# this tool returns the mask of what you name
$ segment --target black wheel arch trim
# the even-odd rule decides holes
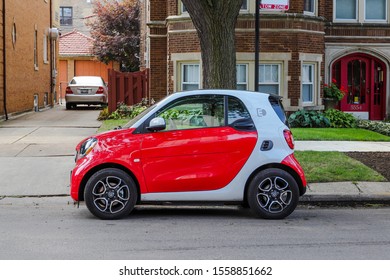
[[[84,176],[81,182],[80,181],[79,192],[79,201],[84,201],[84,191],[87,183],[89,179],[92,175],[100,170],[107,168],[115,168],[123,171],[130,175],[131,177],[134,181],[136,185],[138,192],[138,196],[136,204],[138,204],[140,200],[140,186],[138,181],[135,175],[128,169],[122,165],[115,163],[103,163],[105,164],[98,165],[89,170]]]
[[[289,173],[294,178],[298,185],[299,191],[299,195],[301,196],[305,194],[306,190],[306,186],[303,186],[303,183],[299,175],[291,168],[287,166],[280,163],[271,163],[259,167],[255,170],[252,173],[247,180],[245,184],[244,193],[244,201],[246,204],[247,200],[247,191],[251,182],[256,175],[260,172],[267,169],[272,168],[277,168],[285,171]]]

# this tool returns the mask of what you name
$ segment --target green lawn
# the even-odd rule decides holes
[[[309,183],[318,182],[332,182],[353,181],[351,182],[360,181],[368,181],[375,182],[388,181],[382,175],[356,160],[349,157],[343,153],[337,152],[299,151],[295,151],[295,155],[305,172],[306,178]]]
[[[292,128],[293,135],[295,140],[323,140],[327,141],[331,140],[338,141],[386,141],[386,142],[390,141],[390,137],[368,130],[364,129],[352,128]]]
[[[108,119],[103,121],[101,126],[98,130],[98,132],[102,132],[114,129],[114,128],[119,126],[123,126],[128,123],[130,119],[122,119],[116,120],[112,119]]]

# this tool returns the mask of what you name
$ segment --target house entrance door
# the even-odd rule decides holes
[[[340,59],[333,66],[332,76],[338,83],[338,85],[347,89],[347,93],[341,102],[340,107],[342,111],[355,113],[354,115],[363,119],[378,120],[384,119],[385,115],[385,82],[383,78],[385,74],[386,69],[384,64],[376,58],[363,54],[353,54]]]

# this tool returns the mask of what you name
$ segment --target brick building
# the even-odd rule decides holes
[[[379,120],[390,117],[390,85],[389,81],[390,51],[390,5],[387,0],[289,0],[289,11],[278,11],[262,10],[260,18],[260,50],[259,85],[260,91],[282,95],[284,105],[287,111],[295,111],[301,108],[316,109],[323,109],[322,89],[324,84],[336,78],[338,85],[348,89],[348,93],[341,102],[340,109],[364,119]],[[196,31],[189,16],[180,0],[141,0],[142,14],[141,62],[142,68],[151,68],[151,94],[153,98],[159,99],[170,93],[177,91],[200,88],[202,79],[200,48]],[[255,65],[254,61],[255,21],[255,0],[244,0],[236,26],[237,89],[255,90],[254,81]]]
[[[38,0],[34,1],[12,0],[0,0],[1,18],[1,27],[0,36],[1,40],[0,55],[0,119],[6,118],[10,115],[27,111],[36,110],[43,107],[53,105],[56,93],[55,81],[56,79],[57,56],[58,48],[57,44],[59,21],[58,4],[58,0]]]
[[[93,6],[94,0],[60,0],[60,15],[61,31],[63,34],[71,32],[74,30],[76,30],[88,36],[90,35],[90,28],[86,24],[89,20],[93,20],[94,16],[93,11]]]

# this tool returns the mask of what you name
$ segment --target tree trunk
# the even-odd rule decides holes
[[[200,42],[203,72],[203,88],[215,88],[236,89],[236,59],[235,36],[235,26],[242,2],[241,0],[182,0],[190,16],[197,31]]]

